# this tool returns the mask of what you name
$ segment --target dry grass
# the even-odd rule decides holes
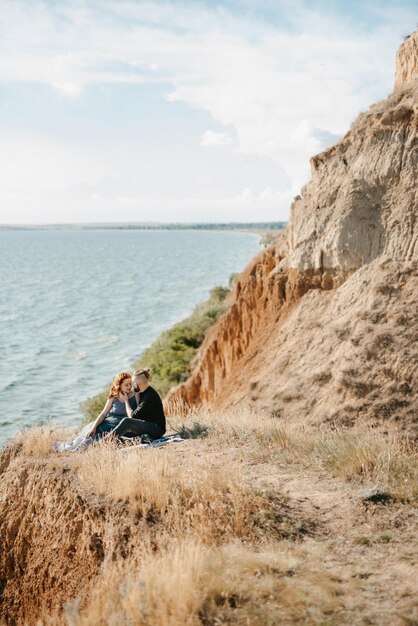
[[[352,482],[361,484],[369,483],[387,488],[395,497],[413,500],[418,500],[418,456],[415,449],[408,440],[402,439],[394,432],[385,434],[380,431],[364,426],[359,426],[352,429],[346,429],[333,432],[321,432],[315,439],[312,456],[325,467],[331,470],[334,474]]]
[[[260,462],[282,458],[288,462],[300,463],[306,466],[319,466],[346,480],[363,485],[378,485],[390,490],[395,497],[418,500],[418,455],[415,446],[386,425],[379,429],[362,422],[351,428],[322,426],[318,428],[282,421],[268,414],[263,415],[246,407],[234,408],[220,412],[212,411],[204,406],[191,408],[178,403],[170,405],[170,428],[188,438],[205,440],[209,448],[225,449],[233,445],[244,449],[247,457]],[[146,450],[124,452],[105,442],[82,453],[70,456],[71,464],[85,484],[91,486],[99,494],[123,500],[135,500],[137,507],[145,517],[152,509],[161,511],[172,507],[173,499],[181,507],[188,501],[214,502],[216,493],[228,494],[229,502],[239,518],[237,503],[248,497],[240,463],[228,461],[228,471],[222,466],[194,453],[179,454],[179,444],[149,456]],[[38,457],[50,455],[54,441],[65,438],[65,433],[48,425],[23,430],[14,440],[25,456]]]
[[[228,460],[227,469],[223,458],[211,458],[193,453],[190,449],[185,453],[179,448],[182,444],[163,450],[119,449],[110,443],[104,443],[81,454],[75,454],[69,458],[69,463],[84,487],[93,490],[96,494],[103,495],[128,503],[134,511],[149,522],[162,524],[165,532],[179,539],[189,533],[207,543],[212,543],[234,537],[254,539],[282,533],[280,510],[280,501],[278,497],[258,489],[249,483],[238,461]]]
[[[393,498],[418,499],[418,469],[416,452],[410,443],[396,434],[359,424],[352,428],[313,427],[284,421],[243,407],[220,413],[202,406],[196,408],[176,407],[176,414],[169,417],[170,427],[195,439],[157,449],[119,448],[113,441],[104,441],[81,453],[51,456],[51,445],[56,436],[48,427],[34,428],[17,437],[21,455],[32,457],[49,454],[49,466],[66,472],[74,489],[87,503],[91,494],[98,496],[107,516],[100,531],[104,553],[95,578],[90,581],[82,595],[57,616],[40,622],[46,626],[128,625],[149,626],[215,626],[222,624],[241,626],[272,626],[276,624],[351,624],[350,594],[363,593],[357,586],[363,572],[352,566],[345,581],[335,570],[337,544],[325,541],[313,522],[304,519],[300,509],[281,494],[276,483],[275,491],[254,480],[254,467],[274,468],[277,463],[303,475],[307,470],[341,478],[362,490],[367,486],[378,486],[388,491]],[[347,539],[346,550],[380,550],[398,539],[383,525],[366,534],[360,533]],[[129,544],[122,553],[114,547],[126,524]],[[365,623],[373,623],[373,609],[365,607]],[[309,539],[301,542],[307,527]],[[88,533],[82,541],[92,539]]]
[[[53,446],[56,441],[60,439],[64,439],[68,438],[68,432],[62,428],[58,428],[52,424],[43,424],[45,425],[31,427],[22,429],[20,433],[14,438],[13,442],[18,448],[20,447],[24,456],[31,457],[44,457],[50,455],[53,451]]]
[[[386,424],[380,428],[372,427],[365,423],[358,423],[353,427],[331,427],[327,425],[316,428],[302,424],[286,422],[267,414],[263,415],[246,407],[232,408],[218,413],[204,406],[190,407],[177,403],[170,406],[169,424],[173,431],[181,432],[185,438],[204,439],[209,450],[226,450],[234,445],[245,453],[245,457],[260,462],[280,459],[310,467],[321,467],[346,480],[359,485],[378,485],[391,491],[393,496],[414,501],[418,499],[418,454],[415,446]],[[222,461],[191,451],[179,453],[180,443],[150,455],[147,450],[122,451],[110,443],[103,442],[84,452],[70,456],[71,464],[85,484],[90,486],[99,494],[127,501],[132,500],[145,517],[152,510],[163,511],[178,506],[180,511],[185,503],[205,502],[210,508],[217,499],[216,494],[222,493],[225,499],[222,506],[235,510],[234,529],[241,515],[238,504],[255,492],[246,486],[240,460],[228,463],[227,472]],[[51,454],[54,441],[65,436],[50,425],[26,429],[15,440],[25,456],[45,456]],[[255,494],[255,508],[261,505]]]
[[[237,542],[210,548],[194,541],[179,541],[157,554],[150,552],[143,555],[142,564],[131,561],[105,567],[95,581],[93,594],[82,608],[75,604],[67,606],[64,616],[44,622],[49,626],[66,623],[71,626],[134,624],[138,626],[195,626],[225,624],[260,626],[272,626],[279,623],[312,625],[326,622],[326,616],[333,613],[333,624],[341,623],[337,615],[341,602],[342,589],[340,583],[316,564],[308,564],[304,548],[283,543],[270,544],[261,550]]]
[[[379,428],[372,427],[366,423],[357,423],[353,428],[324,426],[315,428],[310,426],[282,421],[268,415],[261,415],[247,408],[233,409],[219,413],[212,413],[205,407],[191,409],[184,426],[184,416],[171,420],[175,429],[181,422],[185,428],[191,420],[209,433],[209,442],[229,442],[248,446],[251,457],[260,461],[265,461],[282,458],[289,462],[300,463],[307,467],[321,467],[346,480],[360,485],[379,485],[390,490],[393,496],[414,501],[418,500],[418,456],[416,447],[407,439],[401,437],[394,427],[390,427],[386,424]]]

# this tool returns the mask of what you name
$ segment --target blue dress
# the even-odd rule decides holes
[[[111,431],[126,417],[128,417],[126,409],[125,403],[121,402],[118,398],[113,398],[113,403],[110,411],[103,422],[97,427],[96,433],[99,437],[102,435]],[[137,406],[135,395],[133,395],[129,400],[129,404],[133,411]]]

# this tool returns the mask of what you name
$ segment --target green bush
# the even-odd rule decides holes
[[[141,367],[150,367],[152,371],[152,384],[163,397],[169,389],[187,378],[189,365],[204,338],[207,331],[217,320],[227,308],[225,301],[226,297],[230,292],[229,288],[219,286],[212,289],[208,300],[196,306],[192,314],[188,317],[162,333],[152,345],[146,349],[134,365],[134,369]],[[81,406],[86,422],[93,421],[104,407],[111,382],[104,391],[84,401]]]

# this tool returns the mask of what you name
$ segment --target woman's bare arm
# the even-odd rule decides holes
[[[92,436],[94,435],[96,431],[98,426],[103,422],[105,418],[108,414],[109,413],[113,403],[113,398],[108,398],[104,407],[100,414],[97,417],[92,427],[86,436]]]

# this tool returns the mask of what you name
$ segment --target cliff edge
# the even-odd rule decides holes
[[[237,280],[230,309],[210,331],[192,365],[189,379],[168,396],[193,404],[204,402],[220,407],[244,403],[282,417],[318,423],[330,421],[349,424],[362,417],[376,422],[391,420],[410,433],[416,432],[418,365],[414,345],[418,334],[416,296],[418,285],[418,233],[416,225],[418,202],[418,114],[417,31],[402,44],[397,57],[396,89],[389,97],[360,115],[340,142],[311,159],[311,180],[292,204],[289,224],[284,234],[268,249],[255,258]]]
[[[404,42],[400,47],[397,54],[396,61],[395,90],[401,88],[410,83],[418,80],[418,31],[416,31],[412,34],[405,38]]]

